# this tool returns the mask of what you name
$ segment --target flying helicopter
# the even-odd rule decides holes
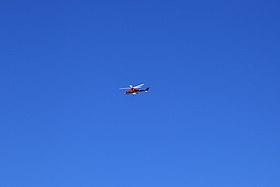
[[[151,88],[149,87],[148,87],[145,89],[141,90],[140,88],[145,85],[143,84],[142,84],[135,86],[129,85],[129,87],[125,88],[119,88],[122,90],[124,89],[128,91],[124,92],[124,94],[131,94],[135,95],[141,92],[149,92],[147,91]]]

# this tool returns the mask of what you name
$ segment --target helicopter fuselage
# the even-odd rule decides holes
[[[123,93],[126,94],[138,94],[140,92],[148,92],[149,88],[149,87],[143,90],[141,90],[137,88],[132,88],[125,92]]]

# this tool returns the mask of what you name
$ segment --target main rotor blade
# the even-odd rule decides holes
[[[141,85],[134,86],[134,88],[140,88],[145,84],[139,84]]]
[[[122,90],[125,89],[132,89],[130,88],[118,88]]]

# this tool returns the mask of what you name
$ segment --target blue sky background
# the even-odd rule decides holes
[[[159,187],[196,187],[280,187],[280,158],[280,102],[279,98],[280,84],[280,47],[279,2],[254,0],[216,1],[197,0],[185,1],[128,1],[124,0],[116,1],[109,0],[103,1],[32,1],[2,0],[0,8],[0,141],[0,187]],[[136,96],[126,96],[117,88],[142,83],[152,87],[149,93]]]

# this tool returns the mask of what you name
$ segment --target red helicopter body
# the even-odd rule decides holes
[[[149,87],[143,90],[140,90],[140,88],[145,84],[141,84],[137,86],[128,85],[131,87],[127,88],[119,88],[122,89],[127,89],[127,91],[123,93],[126,94],[133,94],[133,95],[137,94],[141,92],[148,92],[149,88]]]

